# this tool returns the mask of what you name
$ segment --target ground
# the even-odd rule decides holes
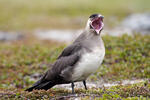
[[[107,99],[116,99],[139,100],[137,99],[145,100],[150,99],[150,81],[149,83],[150,75],[150,44],[149,35],[140,35],[136,34],[132,36],[124,35],[120,37],[104,36],[103,37],[106,49],[106,55],[103,64],[95,74],[89,77],[89,81],[93,82],[101,80],[105,82],[111,82],[125,80],[140,79],[144,79],[145,81],[139,83],[133,84],[119,85],[110,87],[106,87],[96,88],[95,87],[91,88],[87,91],[82,88],[75,88],[76,95],[72,95],[70,90],[66,89],[61,89],[56,87],[51,89],[47,91],[42,90],[38,91],[36,90],[32,92],[25,92],[24,90],[29,87],[41,76],[43,72],[45,72],[47,68],[51,66],[51,65],[66,46],[65,44],[61,44],[50,41],[42,41],[32,37],[21,40],[19,40],[12,42],[6,42],[0,43],[0,72],[0,98],[5,99],[11,98],[16,99],[26,99],[28,98],[33,99],[42,98],[48,99],[73,98],[91,99],[93,98],[102,100]]]

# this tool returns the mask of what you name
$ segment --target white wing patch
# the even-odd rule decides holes
[[[101,64],[104,58],[105,53],[105,49],[103,48],[99,48],[97,47],[94,49],[95,50],[89,53],[86,53],[82,56],[81,61],[77,64],[75,70],[74,68],[74,72],[72,76],[72,80],[75,81],[80,81],[84,80],[90,75],[95,72],[96,72],[96,71]]]

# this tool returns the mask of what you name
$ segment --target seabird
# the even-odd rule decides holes
[[[82,81],[85,88],[87,91],[86,80],[92,73],[96,72],[96,71],[101,64],[104,58],[105,53],[105,49],[103,41],[100,35],[101,32],[104,26],[103,21],[104,17],[100,14],[92,14],[89,18],[87,22],[87,24],[84,31],[81,34],[73,43],[64,49],[50,69],[31,87],[25,90],[27,91],[31,91],[34,89],[42,89],[47,90],[52,87],[59,84],[66,84],[71,83],[72,89],[72,93],[74,93],[74,82],[77,82]]]

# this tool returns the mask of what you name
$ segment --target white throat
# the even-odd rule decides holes
[[[90,25],[91,21],[92,20],[88,19],[85,29],[86,30],[90,30]]]

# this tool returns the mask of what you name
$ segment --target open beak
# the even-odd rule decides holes
[[[103,28],[104,26],[103,22],[104,16],[100,16],[95,18],[91,21],[91,25],[94,30],[95,30],[96,34],[100,34],[100,32]]]

